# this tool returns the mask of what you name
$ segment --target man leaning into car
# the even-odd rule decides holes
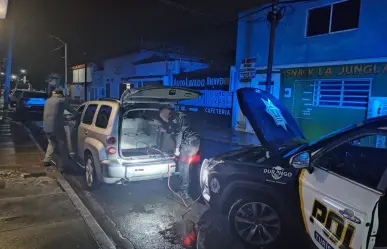
[[[182,198],[186,199],[190,198],[188,191],[190,180],[190,167],[189,163],[187,159],[197,154],[199,150],[200,144],[200,137],[198,133],[192,130],[191,125],[187,117],[184,113],[174,111],[172,108],[166,107],[161,107],[160,110],[160,115],[161,119],[165,122],[165,131],[173,136],[175,140],[176,145],[174,154],[179,158],[178,164],[178,168],[181,179],[181,190],[180,194]]]
[[[63,91],[60,87],[53,90],[52,95],[46,102],[44,108],[43,121],[44,131],[48,139],[48,144],[45,156],[43,162],[44,166],[52,166],[52,157],[54,153],[57,153],[60,159],[57,165],[59,170],[62,171],[68,162],[69,157],[69,153],[66,138],[64,127],[64,111],[66,110],[74,114],[75,112],[69,105],[66,100]]]

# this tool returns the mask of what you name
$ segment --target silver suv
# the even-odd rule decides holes
[[[197,98],[201,93],[189,89],[160,87],[158,88],[127,89],[123,94],[120,100],[112,99],[105,99],[83,103],[79,108],[72,124],[66,128],[70,146],[70,154],[85,171],[85,179],[86,187],[90,189],[98,187],[101,182],[109,184],[162,178],[176,173],[176,163],[173,156],[175,145],[173,140],[169,134],[160,131],[159,110],[161,106],[168,105],[172,107],[178,101]]]

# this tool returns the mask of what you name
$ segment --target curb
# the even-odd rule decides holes
[[[67,181],[57,170],[56,178],[56,179],[62,188],[66,193],[69,197],[74,206],[86,224],[90,231],[94,239],[97,243],[101,249],[117,249],[113,242],[103,230],[91,213],[81,200]],[[10,120],[14,123],[23,127],[28,133],[29,137],[38,148],[43,155],[45,153],[43,149],[39,144],[32,134],[29,128],[23,124],[19,122],[13,121],[10,118],[6,117],[6,119]]]

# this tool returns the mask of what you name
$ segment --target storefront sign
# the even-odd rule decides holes
[[[232,108],[226,108],[204,107],[199,106],[181,105],[175,105],[175,110],[180,111],[186,113],[189,117],[194,126],[198,127],[206,124],[208,125],[226,128],[231,128],[232,114]]]
[[[302,68],[285,69],[282,73],[285,77],[316,77],[320,76],[324,77],[331,76],[354,76],[359,75],[382,74],[387,74],[387,64],[382,63],[378,64],[368,64],[348,65],[338,66],[324,67]]]
[[[196,106],[206,107],[225,108],[231,108],[232,106],[232,101],[233,95],[231,92],[219,90],[201,90],[203,91],[199,91],[203,94],[197,99],[180,101],[179,104],[185,105]]]
[[[201,89],[210,88],[222,88],[226,85],[228,89],[229,81],[229,80],[225,78],[215,78],[208,77],[204,78],[200,78],[188,79],[190,78],[179,79],[175,78],[173,84],[173,86],[179,87],[198,88],[203,88]]]
[[[244,58],[240,66],[239,75],[239,79],[242,81],[249,81],[256,76],[256,58],[246,58],[245,60]]]

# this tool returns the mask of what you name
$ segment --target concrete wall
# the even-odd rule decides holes
[[[140,52],[127,55],[120,57],[113,58],[105,60],[104,65],[104,79],[105,83],[110,83],[110,97],[119,97],[119,85],[122,80],[120,79],[136,76],[136,69],[133,62],[145,59],[150,57],[155,53],[150,51],[144,51]]]
[[[159,76],[163,75],[168,76],[167,68],[171,69],[173,74],[177,74],[184,70],[184,72],[192,71],[208,67],[208,65],[200,62],[195,58],[180,57],[179,55],[169,54],[165,54],[157,52],[144,50],[139,52],[120,57],[113,58],[109,59],[104,62],[104,84],[110,84],[110,97],[119,97],[120,85],[122,82],[122,78],[153,76]],[[167,66],[165,61],[148,63],[135,65],[132,63],[152,57],[153,56],[160,56],[162,57],[167,56],[173,60],[169,61]],[[169,79],[163,79],[165,85],[169,84]]]
[[[376,63],[372,64],[340,65],[335,66],[331,66],[285,69],[281,70],[281,80],[280,99],[291,112],[304,132],[307,138],[313,140],[318,138],[323,135],[352,124],[360,122],[367,118],[367,109],[354,108],[348,107],[339,107],[335,106],[331,107],[314,105],[313,100],[317,96],[314,90],[314,85],[317,80],[332,80],[336,81],[345,80],[353,81],[357,79],[369,80],[372,82],[370,94],[370,97],[380,97],[387,96],[387,89],[385,84],[387,79],[387,63]],[[292,89],[292,96],[285,96],[285,89]],[[358,88],[348,88],[354,90]]]
[[[327,0],[321,0],[304,3],[293,4],[287,11],[288,12],[280,22],[277,29],[276,34],[274,61],[274,65],[281,65],[330,61],[360,59],[368,58],[387,57],[387,46],[384,45],[387,38],[387,19],[385,15],[387,7],[387,1],[383,0],[361,0],[361,6],[359,28],[355,30],[306,38],[306,29],[308,9],[339,1]],[[270,26],[266,20],[266,15],[267,11],[265,11],[240,20],[238,24],[236,65],[239,66],[243,58],[256,57],[258,66],[266,66],[268,53]],[[253,10],[249,10],[239,14],[240,17],[252,12]]]

